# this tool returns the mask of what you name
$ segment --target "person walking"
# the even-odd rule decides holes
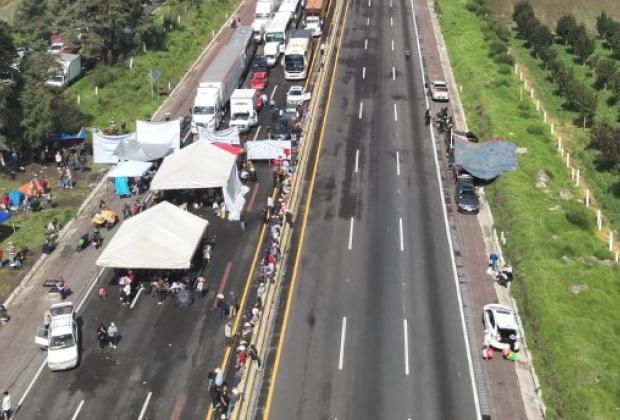
[[[229,318],[231,318],[235,316],[237,312],[238,308],[238,304],[237,297],[235,291],[230,291],[229,295],[228,304],[228,312]]]
[[[228,311],[227,305],[225,300],[225,296],[221,293],[220,292],[217,296],[217,303],[216,305],[218,309],[219,313],[219,318],[223,320],[226,316]]]
[[[97,330],[97,339],[99,344],[99,348],[102,349],[105,347],[107,339],[107,329],[103,323],[101,323]]]
[[[259,370],[260,372],[261,366],[261,360],[259,356],[258,351],[254,344],[250,344],[250,345],[247,351],[248,356],[249,356],[254,364],[255,362],[257,366],[257,370]]]
[[[127,201],[125,201],[125,202],[122,209],[123,219],[125,220],[131,217],[131,207]]]
[[[12,407],[11,403],[10,394],[8,390],[4,392],[1,407],[1,419],[3,420],[7,420],[11,418],[12,412]]]
[[[226,418],[230,419],[236,403],[238,400],[240,396],[240,394],[237,388],[233,387],[230,394],[226,414]]]
[[[232,323],[233,322],[229,321],[225,324],[224,330],[224,334],[226,339],[226,345],[230,345],[232,341]]]
[[[107,333],[109,341],[110,346],[115,349],[117,348],[118,332],[118,328],[115,324],[114,322],[111,322],[107,330]]]

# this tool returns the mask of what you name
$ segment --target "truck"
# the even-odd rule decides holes
[[[63,88],[69,85],[71,81],[72,81],[81,74],[81,59],[80,55],[74,54],[59,54],[56,61],[60,64],[61,68],[60,72],[49,78],[45,83],[49,86],[60,88]]]
[[[273,16],[275,14],[276,8],[275,0],[259,0],[256,5],[255,15],[254,20],[252,24],[254,41],[258,43],[262,42],[265,27],[269,21]]]
[[[302,0],[283,0],[279,7],[277,12],[286,12],[291,13],[291,18],[294,22],[294,26],[296,29],[297,19],[301,16],[302,6]]]
[[[233,91],[230,100],[230,119],[229,126],[230,128],[237,127],[240,132],[246,132],[258,124],[258,113],[256,107],[256,103],[257,89],[237,89]]]
[[[228,44],[218,54],[201,77],[194,102],[191,111],[192,117],[191,128],[193,133],[197,133],[197,126],[204,126],[211,130],[217,129],[226,113],[227,107],[231,94],[240,84],[247,70],[248,65],[254,56],[255,46],[252,40],[253,31],[251,26],[239,26]]]
[[[310,31],[313,37],[321,36],[324,16],[324,0],[307,0],[305,7],[304,29]]]
[[[284,51],[285,45],[287,40],[287,36],[292,17],[291,12],[278,12],[270,22],[266,25],[264,35],[265,46],[264,47],[263,54],[269,66],[274,66],[277,62],[279,57]]]

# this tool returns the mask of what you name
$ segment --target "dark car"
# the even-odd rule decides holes
[[[274,125],[272,132],[272,138],[278,140],[290,140],[293,127],[288,117],[283,117],[278,119]]]
[[[269,67],[266,60],[264,56],[256,56],[253,61],[250,69],[251,73],[260,72],[267,72],[269,71]]]
[[[472,177],[461,177],[457,180],[456,191],[456,199],[458,211],[462,213],[471,214],[478,214],[480,205],[479,200],[473,181]]]

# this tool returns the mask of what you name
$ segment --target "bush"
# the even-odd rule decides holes
[[[494,41],[489,43],[488,48],[489,46],[490,55],[495,56],[502,54],[506,54],[508,49],[506,43],[503,42],[498,40],[499,41]]]
[[[115,80],[115,72],[113,67],[107,66],[100,66],[93,72],[93,76],[94,83],[98,88],[102,88]]]
[[[498,64],[506,64],[512,66],[514,65],[514,59],[510,54],[506,53],[502,54],[499,54],[493,57],[493,60]]]
[[[498,69],[498,73],[504,75],[512,74],[513,71],[513,67],[506,64],[501,64]]]
[[[595,220],[591,211],[590,212],[587,208],[575,205],[573,208],[566,210],[565,215],[566,219],[571,223],[579,227],[584,230],[589,231],[593,231],[595,224]]]
[[[537,135],[535,136],[543,135],[545,131],[543,127],[539,125],[531,125],[526,128],[527,133],[531,134],[532,135]]]

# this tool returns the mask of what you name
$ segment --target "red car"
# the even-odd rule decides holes
[[[250,88],[254,89],[263,90],[267,87],[268,81],[268,72],[266,71],[255,71],[252,75],[252,77],[250,81]]]

